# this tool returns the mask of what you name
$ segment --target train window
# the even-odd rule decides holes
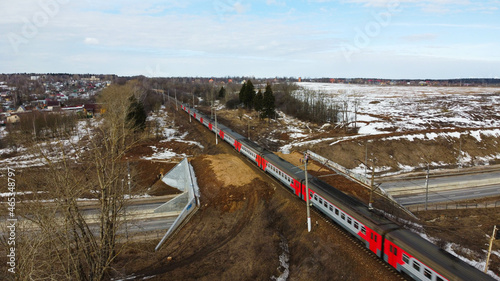
[[[336,207],[335,211],[335,215],[337,215],[338,217],[339,213],[339,211]]]
[[[350,224],[352,224],[352,219],[349,217],[348,216],[347,222]]]
[[[432,273],[429,269],[425,268],[424,269],[424,276],[428,278],[428,279],[432,279]]]
[[[414,259],[413,264],[413,268],[418,271],[420,271],[420,269],[421,265],[416,261]]]
[[[328,204],[325,199],[324,206],[326,209],[328,206]]]
[[[398,256],[397,255],[397,249],[398,248],[394,247],[394,255]]]
[[[403,261],[407,264],[409,263],[409,257],[405,254],[403,252],[402,257]]]
[[[375,233],[374,237],[374,241],[377,242],[377,235]]]
[[[438,275],[436,278],[436,281],[443,281],[445,280],[440,277]]]
[[[354,228],[357,229],[359,228],[359,224],[356,222],[354,222]]]
[[[344,221],[345,219],[345,214],[343,213],[341,213],[341,217]]]
[[[390,245],[390,250],[391,254],[393,251],[393,247],[394,246]]]
[[[362,234],[366,235],[366,230],[364,226],[362,226],[361,229]]]
[[[330,211],[333,212],[333,206],[330,205],[329,208]]]
[[[323,202],[322,198],[319,198],[319,203],[322,204]]]
[[[318,198],[316,194],[314,194],[314,200],[318,200]]]

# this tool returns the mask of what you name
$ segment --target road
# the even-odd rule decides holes
[[[500,194],[500,185],[495,185],[480,187],[446,191],[430,192],[428,196],[428,203],[432,203],[451,202],[479,198],[494,196]],[[408,205],[425,204],[426,194],[418,194],[416,195],[412,195],[394,196],[395,200],[402,205],[406,206]]]
[[[473,184],[477,182],[485,182],[500,183],[500,171],[493,171],[495,172],[480,173],[459,175],[443,176],[435,177],[431,174],[429,178],[429,186],[436,185],[442,186],[447,185],[457,185],[467,183]],[[389,191],[394,188],[415,187],[425,188],[425,177],[420,177],[411,179],[398,181],[382,182],[381,187]]]
[[[167,199],[161,197],[159,198],[153,198],[149,200],[130,200],[131,204],[126,207],[126,211],[125,213],[127,222],[122,224],[118,232],[123,234],[128,232],[129,236],[131,234],[145,232],[162,231],[166,232],[178,216],[178,212],[158,213],[154,213],[154,209],[155,209],[169,200],[172,196],[168,196]],[[98,215],[97,205],[89,205],[84,207],[82,211],[84,216],[92,231],[97,234],[97,213]],[[1,217],[0,229],[0,235],[4,235],[3,229],[4,228],[2,224],[7,221],[5,217]]]
[[[143,202],[139,203],[136,203],[128,205],[125,209],[125,213],[129,214],[133,213],[146,212],[151,212],[158,207],[165,203],[166,202]],[[84,216],[88,216],[97,215],[98,213],[97,207],[93,207],[89,208],[85,208],[82,212]]]
[[[500,196],[500,171],[491,171],[483,173],[472,173],[446,176],[442,175],[438,177],[431,175],[429,178],[429,203],[451,202],[485,197]],[[425,177],[419,177],[417,178],[403,179],[399,181],[394,181],[382,182],[381,187],[394,197],[400,204],[405,205],[421,204],[425,203],[425,196],[426,190]]]

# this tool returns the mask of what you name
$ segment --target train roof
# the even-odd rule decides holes
[[[351,215],[360,215],[363,219],[363,223],[371,222],[372,226],[376,226],[385,231],[397,229],[401,227],[378,212],[378,210],[369,210],[366,204],[358,199],[343,192],[315,177],[309,177],[310,188],[326,199],[331,200],[333,204],[342,204],[342,207],[352,210]]]
[[[458,258],[421,237],[417,234],[405,229],[399,229],[387,234],[386,238],[394,243],[404,249],[413,249],[407,252],[426,265],[442,273],[448,272],[461,278],[456,280],[472,280],[479,281],[483,280],[491,281],[493,278],[468,264]]]
[[[266,151],[269,153],[265,154],[264,153],[264,158],[269,162],[290,176],[294,178],[299,181],[301,181],[305,179],[305,175],[303,170],[296,166],[290,163],[284,159],[269,151]]]
[[[241,138],[243,139],[239,139],[239,142],[249,148],[256,153],[260,155],[265,154],[271,153],[271,152],[255,143],[252,141],[246,138]]]
[[[228,134],[236,140],[241,141],[239,140],[246,139],[245,137],[239,134],[228,127],[224,126],[225,128],[223,130],[225,134]]]

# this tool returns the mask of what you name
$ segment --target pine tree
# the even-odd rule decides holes
[[[245,81],[241,88],[239,94],[239,100],[241,104],[245,104],[246,96],[245,98],[246,94],[246,89],[247,85]]]
[[[247,109],[251,109],[253,106],[253,100],[256,94],[255,93],[254,87],[251,81],[249,79],[248,81],[244,83],[239,93],[239,97],[240,101]]]
[[[248,81],[245,88],[245,107],[246,105],[247,109],[251,109],[253,106],[253,101],[256,94],[255,92],[253,82],[252,84],[251,80],[248,80]]]
[[[274,116],[275,114],[275,98],[271,87],[270,84],[267,84],[263,97],[263,102],[262,117],[267,118],[265,117],[270,118]]]
[[[139,131],[143,131],[145,128],[146,121],[147,117],[147,114],[144,108],[144,106],[142,102],[137,100],[137,98],[133,95],[129,98],[130,104],[128,110],[127,117],[127,121],[130,122],[134,130]]]
[[[261,90],[259,88],[259,90],[256,96],[255,95],[254,104],[254,108],[257,112],[261,112],[263,108],[263,95]]]
[[[220,91],[219,89],[218,97],[219,99],[223,99],[225,97],[226,93],[226,90],[222,85]]]

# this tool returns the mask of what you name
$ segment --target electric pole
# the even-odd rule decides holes
[[[429,162],[427,166],[426,181],[426,194],[425,207],[426,212],[428,208],[428,193],[429,189],[428,185],[429,181]]]
[[[495,224],[492,235],[490,239],[489,247],[488,251],[487,256],[485,267],[485,268],[484,272],[487,273],[489,264],[489,261],[492,249],[493,242],[496,238],[498,229]]]
[[[214,106],[215,122],[215,134],[216,146],[218,143],[218,138],[217,134],[218,136],[217,121],[217,116],[215,107]]]
[[[308,181],[307,168],[308,158],[309,158],[307,153],[304,154],[305,170],[305,181],[306,189],[305,187],[306,192],[305,197],[306,195],[306,204],[307,216],[308,232],[312,231],[311,230],[311,222],[309,202],[309,196]]]
[[[176,111],[178,111],[178,106],[177,102],[176,89],[174,89],[175,99]]]

